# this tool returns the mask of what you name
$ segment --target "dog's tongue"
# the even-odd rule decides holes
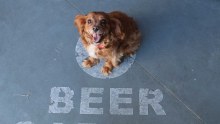
[[[94,43],[95,41],[96,43],[99,42],[100,38],[101,40],[101,36],[98,34],[94,33],[93,36]]]

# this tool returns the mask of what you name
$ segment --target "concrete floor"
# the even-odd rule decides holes
[[[0,110],[0,124],[216,124],[220,123],[219,115],[220,111],[220,63],[220,1],[218,0],[149,0],[130,1],[126,0],[92,0],[46,0],[0,0]],[[74,17],[79,14],[83,14],[93,11],[102,11],[109,12],[115,10],[120,10],[135,18],[142,33],[142,44],[136,56],[136,60],[130,69],[124,75],[111,79],[100,79],[90,76],[82,70],[76,61],[75,49],[79,36],[77,31],[73,24]]]

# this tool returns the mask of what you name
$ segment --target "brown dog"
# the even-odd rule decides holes
[[[121,12],[116,11],[114,12],[109,13],[99,12],[93,12],[89,13],[86,15],[78,15],[75,17],[74,24],[77,26],[83,45],[87,51],[89,55],[89,57],[85,59],[82,63],[82,67],[89,68],[99,63],[99,59],[104,59],[105,63],[101,70],[101,71],[106,77],[110,74],[114,67],[117,67],[121,61],[122,58],[134,54],[138,48],[140,44],[140,33],[135,22],[132,18]]]

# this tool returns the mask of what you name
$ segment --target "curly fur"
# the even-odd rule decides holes
[[[82,63],[83,67],[88,68],[92,67],[98,63],[100,59],[104,59],[105,63],[101,70],[102,73],[107,76],[108,75],[112,72],[113,68],[118,66],[120,63],[123,57],[129,56],[134,54],[138,48],[140,44],[140,33],[135,22],[132,18],[121,12],[116,11],[114,12],[109,13],[101,12],[91,12],[86,15],[77,15],[75,18],[74,23],[78,29],[84,48],[86,49],[89,55],[89,57],[85,59]]]

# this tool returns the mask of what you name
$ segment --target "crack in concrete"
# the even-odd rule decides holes
[[[77,7],[77,5],[75,3],[71,2],[68,0],[63,0],[65,1],[69,4],[81,14],[84,14],[85,16],[85,12],[83,12],[83,10]]]
[[[175,93],[164,84],[163,84],[161,80],[151,73],[144,67],[135,60],[134,62],[138,64],[136,65],[138,65],[143,69],[145,74],[151,78],[161,86],[172,96],[180,102],[178,103],[180,103],[189,111],[198,119],[204,124],[206,124],[204,120],[194,111],[180,99]]]
[[[13,94],[13,96],[14,96],[27,97],[25,98],[29,101],[31,94],[31,92],[29,90],[27,93],[17,94]]]

